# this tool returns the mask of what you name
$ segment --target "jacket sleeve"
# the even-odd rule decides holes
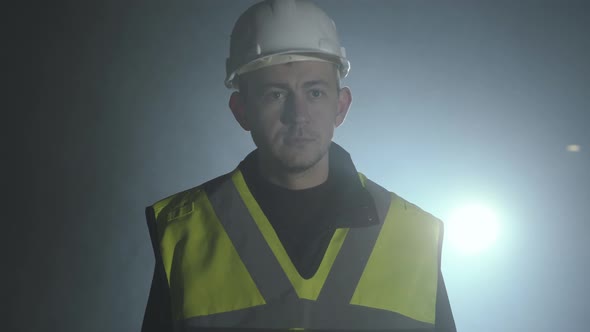
[[[437,289],[436,311],[435,328],[435,332],[456,332],[456,328],[445,285],[442,274],[439,270],[438,286]]]
[[[159,249],[156,227],[156,220],[153,208],[148,207],[146,210],[146,217],[151,240],[154,251],[155,261],[155,267],[149,296],[145,311],[141,332],[162,332],[173,331],[173,323],[169,288]]]
[[[438,246],[439,257],[438,258],[438,264],[439,268],[438,279],[436,304],[435,332],[456,332],[456,328],[446,288],[441,270],[444,229],[444,225],[441,220],[441,227]]]

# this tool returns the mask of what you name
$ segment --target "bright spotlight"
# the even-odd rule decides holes
[[[480,204],[471,204],[455,209],[445,223],[445,236],[451,245],[466,253],[478,253],[494,244],[498,231],[498,224],[496,215],[492,209]]]
[[[579,145],[575,144],[571,144],[566,147],[567,151],[572,152],[580,152],[581,148]]]

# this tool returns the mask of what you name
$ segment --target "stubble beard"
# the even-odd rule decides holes
[[[277,157],[279,164],[283,171],[292,174],[301,174],[311,169],[320,162],[327,152],[327,148],[325,146],[321,136],[305,127],[296,125],[288,129],[280,138],[281,142],[279,151],[275,151],[275,156]],[[304,140],[303,142],[297,142],[298,138]]]
[[[276,159],[279,165],[285,173],[296,174],[301,174],[306,172],[311,169],[315,166],[320,162],[327,152],[327,149],[320,147],[305,147],[313,151],[303,151],[303,155],[297,155],[296,152],[289,152],[293,155],[281,156]]]
[[[313,137],[311,141],[303,143],[288,142],[294,136],[283,136],[281,139],[281,144],[275,147],[270,146],[267,155],[272,160],[266,160],[274,165],[272,167],[281,172],[292,174],[303,174],[310,170],[320,162],[328,152],[329,144],[327,146],[318,135],[312,135],[307,137]]]
[[[307,128],[297,127],[291,127],[274,138],[275,142],[271,143],[274,140],[267,140],[260,136],[255,135],[254,131],[251,136],[259,149],[259,160],[265,164],[268,171],[293,175],[303,175],[313,170],[316,165],[326,156],[329,150],[331,139],[325,140],[327,138]],[[309,139],[309,142],[296,142],[297,139]]]

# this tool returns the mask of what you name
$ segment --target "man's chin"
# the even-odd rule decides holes
[[[304,151],[301,150],[297,151],[290,151],[281,155],[279,159],[281,166],[286,172],[293,173],[301,173],[306,171],[316,165],[321,159],[322,155],[315,153],[315,154],[310,151]]]

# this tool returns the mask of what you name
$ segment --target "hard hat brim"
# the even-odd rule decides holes
[[[350,69],[350,62],[344,58],[332,54],[320,53],[316,51],[304,50],[290,50],[284,52],[276,53],[258,58],[244,65],[232,73],[226,78],[225,83],[226,87],[237,89],[237,76],[263,68],[270,66],[299,61],[316,61],[329,62],[338,65],[339,71],[339,78],[342,79],[347,76]]]

